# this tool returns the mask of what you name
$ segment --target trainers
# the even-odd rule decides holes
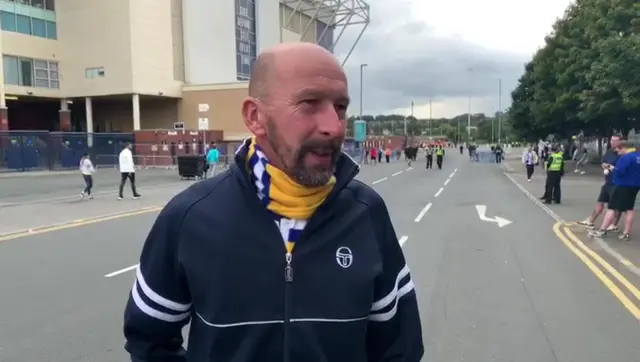
[[[586,220],[576,222],[580,225],[589,228],[594,228],[594,223],[590,222],[590,220],[588,219],[584,219]]]
[[[621,234],[617,237],[621,240],[630,240],[630,234],[624,233],[622,234]]]
[[[123,200],[123,198],[124,197],[120,196],[119,195],[118,200]]]
[[[619,227],[618,227],[614,225],[610,226],[606,229],[608,233],[609,232],[615,232],[619,231]]]
[[[134,194],[133,199],[138,199],[142,198],[142,195],[140,194],[136,195],[135,196]]]
[[[84,198],[85,196],[85,195],[84,191],[80,193],[81,198]]]
[[[607,230],[593,230],[588,232],[589,236],[602,237],[606,237],[607,235]]]

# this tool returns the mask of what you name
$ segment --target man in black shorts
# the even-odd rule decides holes
[[[612,177],[613,175],[610,170],[611,167],[616,165],[620,156],[617,151],[618,146],[621,140],[620,136],[615,135],[610,138],[610,149],[603,157],[601,166],[605,176],[605,181],[600,190],[592,215],[586,219],[577,223],[593,230],[595,222],[602,213],[609,202],[612,185]],[[622,213],[616,213],[614,221],[612,225],[606,230],[614,232],[618,231],[618,224]]]
[[[640,190],[640,151],[638,151],[628,142],[620,142],[617,148],[618,152],[621,156],[615,167],[611,167],[613,175],[613,186],[611,190],[609,202],[609,209],[605,215],[603,222],[599,230],[590,233],[590,235],[597,236],[606,236],[608,227],[613,224],[616,212],[625,213],[625,220],[624,231],[619,237],[624,240],[629,239],[634,217],[634,209],[637,195]]]

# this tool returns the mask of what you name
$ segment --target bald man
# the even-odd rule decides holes
[[[127,350],[134,362],[389,362],[394,361],[419,362],[424,354],[421,326],[413,283],[384,201],[374,190],[353,178],[359,173],[359,166],[341,151],[346,129],[346,113],[349,102],[346,76],[333,55],[315,44],[281,44],[261,54],[254,64],[248,96],[241,105],[244,122],[253,135],[242,145],[230,170],[194,185],[171,200],[158,217],[144,245],[135,282],[126,307],[124,329]],[[182,328],[190,322],[189,347],[183,348]]]

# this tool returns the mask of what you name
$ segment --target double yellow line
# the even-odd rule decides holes
[[[612,293],[627,309],[637,320],[640,320],[640,290],[609,263],[597,253],[592,250],[570,230],[569,226],[558,221],[553,227],[553,230],[556,235],[591,271]]]

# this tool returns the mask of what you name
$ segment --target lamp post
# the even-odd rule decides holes
[[[471,90],[471,75],[473,72],[473,68],[468,68],[467,70],[469,73],[469,88],[468,93],[469,91],[468,100],[468,107],[467,128],[467,141],[469,144],[471,137],[471,103],[472,99]]]
[[[368,66],[367,64],[363,63],[364,64],[360,64],[360,92],[359,96],[360,100],[360,118],[362,121],[363,113],[363,72],[364,68]]]
[[[498,118],[497,135],[497,139],[498,143],[501,143],[501,138],[502,108],[502,79],[498,79],[498,85],[499,85],[498,89],[499,95],[498,99],[499,103]]]

